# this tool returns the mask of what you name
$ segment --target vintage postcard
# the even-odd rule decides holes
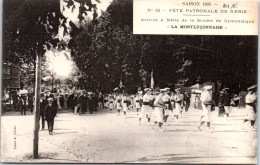
[[[257,107],[258,33],[258,1],[253,0],[96,0],[3,0],[2,31],[2,69],[1,140],[1,163],[134,163],[209,164],[257,164],[257,136],[258,130]]]

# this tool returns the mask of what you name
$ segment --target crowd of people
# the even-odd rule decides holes
[[[110,111],[116,110],[118,117],[122,112],[125,119],[127,118],[129,110],[135,111],[138,116],[138,122],[140,126],[145,117],[149,125],[159,125],[159,131],[164,131],[163,126],[166,126],[170,115],[172,115],[175,122],[179,122],[179,119],[184,111],[188,112],[191,100],[191,95],[188,91],[184,91],[180,88],[176,88],[173,92],[170,88],[166,88],[158,89],[145,88],[144,90],[139,89],[137,93],[134,95],[129,94],[118,88],[114,89],[113,93],[106,94],[82,91],[70,94],[42,93],[40,101],[40,109],[41,123],[42,131],[45,127],[45,121],[47,121],[49,133],[52,135],[54,123],[54,119],[57,115],[57,111],[60,109],[70,109],[72,112],[81,116],[88,112],[92,114],[100,108]],[[234,98],[232,98],[228,88],[221,89],[217,103],[213,100],[212,93],[212,85],[205,85],[199,99],[201,101],[202,113],[201,117],[198,120],[197,129],[201,131],[200,127],[205,123],[207,126],[209,132],[212,132],[211,125],[211,112],[214,111],[215,106],[219,106],[218,117],[224,117],[229,120],[230,109],[234,102]],[[250,121],[252,129],[255,129],[256,115],[257,89],[256,84],[248,89],[248,93],[245,99],[248,118],[243,121],[245,122]],[[26,114],[26,109],[24,106],[24,101],[23,96],[19,96],[18,103],[18,108],[21,112],[22,116]],[[156,122],[151,123],[152,113],[157,117],[153,120]]]

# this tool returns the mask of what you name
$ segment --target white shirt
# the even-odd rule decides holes
[[[148,102],[152,101],[152,96],[151,95],[145,94],[143,97],[143,102]]]
[[[245,102],[248,103],[252,103],[256,102],[257,98],[256,94],[250,94],[248,93],[245,98]]]
[[[183,94],[177,94],[173,97],[176,99],[173,99],[177,102],[182,101],[184,97]]]
[[[212,94],[207,91],[204,91],[201,95],[201,99],[202,103],[212,101]]]
[[[142,100],[142,96],[137,95],[134,99],[135,103],[138,99],[138,101]],[[138,103],[140,103],[139,101]]]
[[[163,97],[163,101],[166,102],[170,101],[171,97],[167,94],[164,96]]]
[[[162,94],[159,94],[156,98],[154,102],[154,106],[160,107],[163,108],[164,107],[164,103]]]

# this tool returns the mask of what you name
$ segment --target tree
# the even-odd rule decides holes
[[[136,90],[138,86],[149,86],[151,71],[154,70],[155,85],[162,87],[169,86],[174,87],[174,84],[182,84],[187,87],[198,82],[209,82],[216,83],[219,79],[227,86],[231,86],[237,90],[242,87],[256,82],[256,50],[257,37],[251,36],[183,36],[171,35],[167,36],[151,35],[133,35],[132,30],[132,11],[133,5],[131,1],[118,0],[114,0],[104,13],[98,18],[96,22],[90,22],[79,27],[72,27],[71,38],[69,45],[74,60],[79,69],[82,73],[81,82],[88,82],[83,88],[98,88],[108,92],[118,85],[121,79],[124,85],[132,92]]]
[[[41,0],[4,0],[4,14],[5,20],[3,24],[3,35],[5,39],[3,43],[3,50],[4,52],[3,61],[7,61],[12,63],[19,64],[34,62],[36,59],[36,74],[35,97],[35,118],[33,158],[38,158],[38,143],[39,121],[39,97],[40,93],[41,71],[41,58],[45,51],[51,48],[64,48],[67,44],[58,40],[63,38],[57,38],[56,35],[59,29],[63,28],[64,36],[68,31],[68,30],[65,24],[67,19],[60,13],[66,8],[60,9],[60,0],[45,0],[44,2]],[[80,3],[80,13],[79,18],[81,22],[82,15],[86,13],[87,8],[95,12],[96,8],[91,2],[91,0],[70,0],[65,2],[69,8],[72,4],[73,7],[74,3]]]

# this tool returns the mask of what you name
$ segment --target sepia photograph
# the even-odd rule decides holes
[[[2,0],[2,24],[1,135],[1,163],[113,163],[128,164],[141,163],[202,164],[256,164],[258,143],[257,97],[258,43],[258,14],[258,8],[249,4],[231,1],[211,2],[204,0],[175,1],[143,0]]]

